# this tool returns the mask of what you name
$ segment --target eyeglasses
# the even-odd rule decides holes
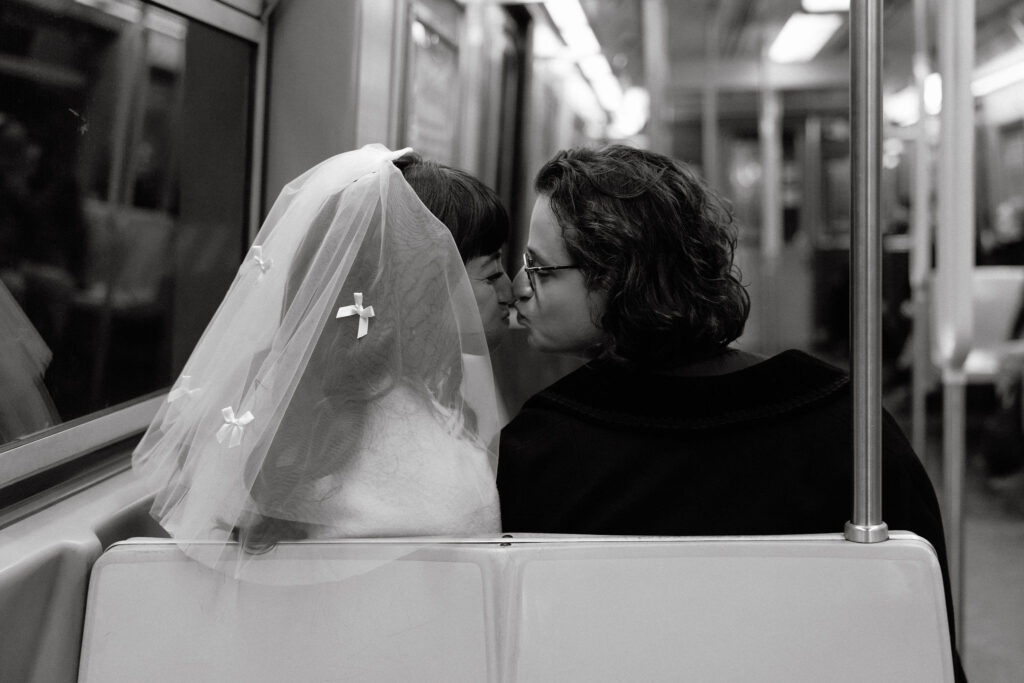
[[[541,266],[535,265],[532,254],[528,251],[523,253],[523,269],[527,275],[530,286],[535,292],[537,288],[535,278],[535,273],[566,269],[578,269],[580,266],[572,265],[555,265]]]

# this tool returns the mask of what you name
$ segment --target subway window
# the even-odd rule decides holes
[[[247,239],[256,43],[222,27],[165,9],[138,0],[6,0],[0,7],[0,388],[0,462],[16,444],[62,424],[120,406],[167,387],[183,365],[235,274]],[[211,2],[216,17],[235,11]]]
[[[458,164],[458,125],[452,125],[459,120],[459,47],[457,34],[460,17],[458,5],[451,0],[432,0],[411,4],[407,61],[407,76],[405,102],[405,142],[427,158],[448,164]]]

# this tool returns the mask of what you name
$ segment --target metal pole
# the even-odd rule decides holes
[[[261,226],[264,212],[263,199],[263,180],[264,176],[266,127],[270,29],[271,16],[278,4],[278,0],[274,0],[266,4],[260,20],[259,37],[257,45],[256,68],[254,83],[254,96],[252,142],[252,166],[249,181],[249,189],[248,244],[254,240]]]
[[[881,504],[881,252],[879,189],[881,162],[881,93],[882,0],[852,0],[850,19],[852,200],[851,205],[851,314],[853,401],[854,495],[852,519],[845,525],[846,540],[864,543],[873,543],[888,540],[888,526],[882,521]]]
[[[760,293],[762,297],[762,347],[773,353],[779,351],[782,337],[780,310],[779,264],[783,247],[782,202],[782,97],[780,92],[764,86],[760,93],[759,136],[762,170],[760,250]]]
[[[719,95],[715,78],[705,79],[702,92],[702,153],[701,157],[705,180],[709,186],[717,190],[723,187],[720,175],[719,129],[718,124],[719,113],[718,108]],[[713,11],[713,17],[706,36],[705,49],[705,57],[709,70],[713,74],[717,74],[722,17],[726,4],[717,4]]]
[[[963,531],[964,527],[963,508],[965,465],[964,451],[965,447],[965,430],[966,376],[962,369],[945,368],[943,372],[943,415],[944,429],[943,440],[944,478],[947,530],[947,558],[950,576],[951,592],[954,603],[954,623],[958,645],[963,646],[964,583],[963,578],[964,554]]]
[[[931,361],[929,280],[932,266],[931,245],[931,156],[931,146],[924,90],[929,72],[928,17],[927,0],[914,0],[913,6],[915,51],[913,61],[913,71],[917,94],[919,116],[915,136],[915,149],[911,231],[912,241],[910,256],[910,278],[913,306],[912,426],[912,446],[923,463],[928,463],[926,398]]]
[[[963,366],[973,341],[974,193],[974,99],[970,88],[974,64],[975,10],[973,2],[948,2],[938,5],[940,34],[938,43],[943,91],[938,197],[937,274],[933,295],[936,301],[937,326],[936,343],[943,367],[944,419],[943,423],[944,495],[948,559],[958,644],[964,642],[963,612],[964,588],[963,574],[964,538],[963,498],[966,424],[964,411],[966,382]]]
[[[667,8],[664,0],[643,0],[642,13],[644,60],[644,71],[650,98],[649,145],[652,150],[673,156],[673,144],[671,126],[672,115],[670,101],[672,94],[669,90],[670,80],[670,70],[667,28]]]

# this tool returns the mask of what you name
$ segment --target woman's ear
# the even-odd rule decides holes
[[[587,301],[592,322],[599,327],[603,329],[602,321],[608,308],[609,296],[607,289],[603,288],[594,290],[587,289]]]

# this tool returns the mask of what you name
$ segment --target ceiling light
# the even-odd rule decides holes
[[[614,115],[613,121],[609,131],[612,137],[625,138],[631,137],[639,133],[647,122],[650,112],[650,98],[647,89],[635,86],[629,88],[624,92],[620,106]]]
[[[1024,80],[1024,47],[1019,47],[998,57],[994,60],[975,70],[971,88],[973,96],[982,97]]]
[[[593,32],[582,8],[577,0],[548,0],[544,5],[566,44],[575,52],[582,55],[601,54],[600,46]]]
[[[546,0],[545,7],[570,53],[577,61],[580,70],[593,90],[602,108],[608,112],[616,112],[622,100],[622,89],[601,49],[600,45],[578,0]]]
[[[849,11],[850,0],[802,0],[802,7],[804,11],[813,13],[818,12],[845,12]]]
[[[911,85],[891,95],[886,95],[883,100],[883,109],[886,118],[899,126],[907,126],[915,124],[920,118],[918,91],[916,85]],[[924,104],[926,115],[935,116],[939,114],[941,109],[941,76],[934,72],[927,75],[924,81]]]
[[[787,21],[769,49],[769,57],[772,61],[781,63],[804,62],[813,59],[841,25],[844,19],[838,14],[814,14],[794,13]]]
[[[883,111],[886,119],[900,126],[910,126],[920,119],[916,87],[909,86],[897,92],[883,97]]]
[[[942,80],[940,74],[933,72],[926,76],[924,82],[924,102],[926,115],[935,116],[941,112],[942,90]]]
[[[601,55],[595,55],[584,59],[579,62],[580,69],[593,88],[596,95],[601,105],[606,111],[615,112],[618,108],[622,99],[622,89],[617,79],[612,72],[607,60]]]

